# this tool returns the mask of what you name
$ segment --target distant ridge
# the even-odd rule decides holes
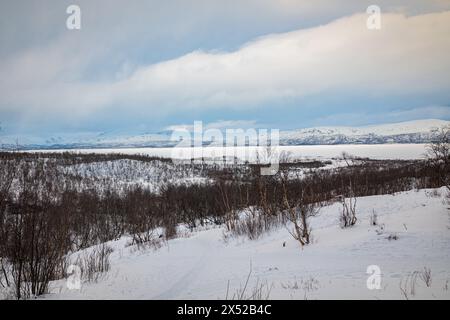
[[[372,144],[395,143],[427,143],[431,141],[442,127],[450,126],[450,121],[431,119],[388,124],[374,125],[358,127],[319,127],[280,132],[280,139],[283,145],[319,145],[342,144]]]
[[[280,131],[280,145],[322,145],[345,144],[372,144],[395,143],[430,143],[442,127],[450,126],[450,121],[431,119],[396,123],[354,127],[333,126],[327,127],[318,127],[292,130]],[[165,131],[157,133],[137,133],[131,134],[112,132],[94,132],[75,134],[60,134],[44,137],[25,135],[0,135],[0,144],[3,149],[11,149],[19,147],[21,149],[49,149],[114,148],[137,147],[172,147],[177,143],[171,140],[171,131]]]

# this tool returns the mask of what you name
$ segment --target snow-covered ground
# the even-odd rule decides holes
[[[120,185],[115,185],[116,188],[127,186],[138,186],[157,194],[164,185],[187,185],[204,183],[210,180],[205,177],[195,173],[191,167],[187,166],[183,167],[182,170],[177,170],[171,162],[164,162],[157,160],[149,162],[145,162],[134,160],[123,159],[119,160],[95,162],[70,165],[62,168],[65,174],[82,177],[84,179],[96,179],[104,182],[109,181],[110,187],[114,180]]]
[[[83,284],[81,290],[68,290],[64,280],[52,282],[51,293],[43,297],[49,299],[214,299],[232,297],[240,287],[244,287],[251,266],[251,273],[247,291],[249,296],[255,287],[260,287],[265,295],[269,290],[271,299],[405,299],[400,287],[406,289],[408,298],[450,299],[450,219],[445,189],[410,191],[397,194],[358,198],[357,204],[358,224],[352,228],[340,229],[338,221],[340,205],[335,204],[321,208],[320,215],[311,219],[314,242],[302,249],[290,235],[285,227],[281,227],[255,241],[238,238],[224,239],[224,229],[220,227],[199,230],[170,241],[158,250],[150,249],[138,250],[134,247],[127,246],[128,239],[124,238],[109,243],[114,249],[111,258],[111,270],[97,282]],[[368,290],[366,283],[369,276],[366,272],[369,265],[377,265],[381,271],[381,289]],[[428,288],[417,272],[423,271],[425,267],[431,269],[431,284]],[[370,216],[375,212],[378,216],[378,226],[370,226]],[[397,240],[389,240],[394,234]]]
[[[359,157],[375,159],[391,159],[398,160],[421,159],[425,158],[427,149],[427,144],[373,144],[369,145],[359,144],[357,145],[347,144],[341,145],[323,145],[301,146],[280,146],[275,149],[280,154],[283,152],[289,153],[293,158],[302,159],[325,160],[340,157],[344,151],[351,155]],[[155,156],[178,159],[189,159],[193,157],[198,158],[202,156],[206,158],[220,158],[225,155],[251,161],[255,160],[258,154],[263,155],[266,149],[259,147],[204,147],[202,148],[120,148],[56,150],[51,150],[48,152],[62,152],[67,151],[79,153],[94,153],[103,154],[114,153]],[[31,152],[40,152],[44,150],[34,150]]]

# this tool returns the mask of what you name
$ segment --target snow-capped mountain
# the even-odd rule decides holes
[[[441,128],[450,125],[450,121],[430,119],[432,120],[420,120],[389,124],[375,125],[359,127],[319,127],[280,132],[280,136],[281,144],[290,145],[305,145],[354,144],[370,144],[393,143],[427,143],[433,140]]]
[[[320,127],[292,130],[280,131],[280,145],[320,145],[343,144],[372,144],[395,143],[427,143],[432,141],[442,127],[450,126],[450,121],[430,119],[431,120],[420,120],[397,123],[366,126],[360,127]],[[164,131],[159,133],[143,132],[89,132],[73,134],[67,133],[41,137],[28,135],[0,135],[0,145],[4,148],[14,148],[18,146],[22,149],[60,149],[83,148],[112,148],[135,147],[168,147],[175,146],[178,142],[171,139],[172,131]]]

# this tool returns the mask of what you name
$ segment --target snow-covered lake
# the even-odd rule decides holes
[[[375,159],[401,159],[405,160],[412,159],[423,159],[425,156],[427,144],[388,144],[366,145],[354,145],[349,144],[343,145],[281,146],[277,147],[279,152],[288,152],[294,158],[327,159],[338,157],[344,152],[354,156]],[[256,153],[264,153],[264,149],[256,147],[204,147],[202,148],[134,148],[90,149],[62,150],[51,150],[55,152],[70,151],[84,153],[109,153],[138,154],[183,159],[190,159],[193,154],[195,158],[203,156],[208,158],[221,157],[225,155],[248,159],[250,161],[256,159]]]

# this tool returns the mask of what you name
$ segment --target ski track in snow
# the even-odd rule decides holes
[[[208,263],[206,262],[212,258],[210,254],[214,255],[215,251],[211,250],[212,248],[209,241],[200,238],[198,242],[200,249],[201,253],[199,258],[193,265],[189,267],[187,272],[183,272],[177,279],[168,289],[154,297],[151,299],[159,300],[172,299],[182,295],[185,290],[201,276]]]

